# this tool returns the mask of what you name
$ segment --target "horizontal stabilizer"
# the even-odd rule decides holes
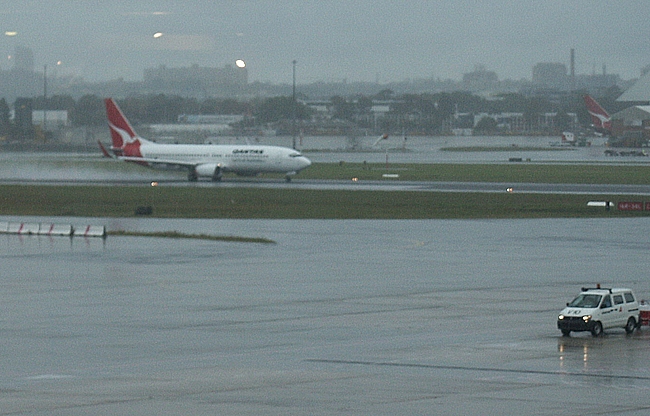
[[[113,157],[108,151],[104,145],[98,139],[98,143],[104,157],[110,158],[114,158]]]

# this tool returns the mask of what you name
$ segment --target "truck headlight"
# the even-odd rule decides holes
[[[591,320],[592,316],[590,315],[586,315],[582,317],[583,321],[585,322],[589,322]]]
[[[558,320],[562,320],[566,317],[562,314],[561,314],[558,316]]]

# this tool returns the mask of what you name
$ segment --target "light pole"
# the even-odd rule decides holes
[[[47,64],[44,65],[43,89],[43,99],[44,97],[43,104],[43,132],[44,138],[46,138],[47,122]]]
[[[292,114],[293,118],[292,133],[293,135],[292,148],[296,150],[296,119],[297,115],[296,90],[296,68],[297,60],[292,60],[293,68],[293,82],[292,105]]]

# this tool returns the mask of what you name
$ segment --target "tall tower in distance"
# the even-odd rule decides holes
[[[575,52],[574,48],[571,48],[570,53],[570,89],[571,91],[575,91],[576,84],[575,73]]]

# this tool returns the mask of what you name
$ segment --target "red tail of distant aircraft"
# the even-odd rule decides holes
[[[589,95],[585,95],[584,100],[588,111],[591,116],[592,123],[597,130],[605,132],[611,132],[611,118],[608,112],[603,108]]]

